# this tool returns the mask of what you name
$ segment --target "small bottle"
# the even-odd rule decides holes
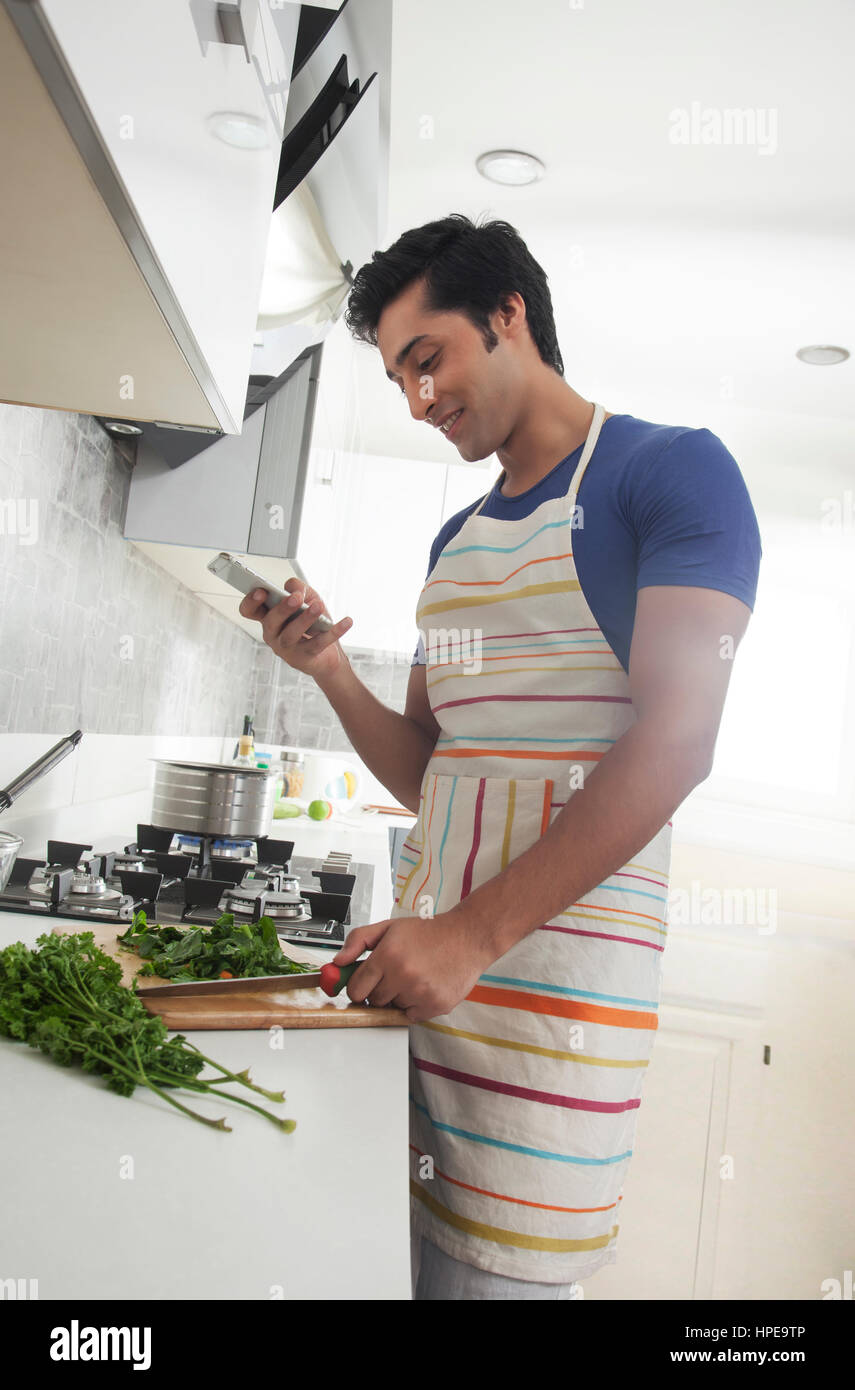
[[[254,759],[254,734],[252,718],[250,715],[245,715],[243,722],[243,737],[249,736],[251,743],[250,752]],[[237,761],[240,754],[240,739],[235,745],[233,755],[233,761]]]
[[[253,755],[253,746],[252,737],[250,734],[240,735],[238,743],[238,752],[233,761],[235,766],[239,767],[256,768],[255,759]]]

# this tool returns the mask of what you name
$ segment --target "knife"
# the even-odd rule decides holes
[[[315,972],[193,981],[188,981],[172,984],[137,988],[138,997],[185,996],[210,993],[282,991],[291,989],[318,988],[332,998],[340,992],[362,961],[342,966],[326,963]]]

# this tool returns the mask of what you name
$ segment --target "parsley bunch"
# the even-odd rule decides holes
[[[167,1093],[177,1088],[226,1098],[261,1113],[285,1133],[293,1130],[297,1122],[279,1117],[242,1096],[216,1089],[227,1082],[236,1082],[278,1103],[285,1095],[252,1084],[248,1070],[236,1074],[207,1057],[181,1034],[169,1038],[163,1019],[148,1012],[136,994],[121,983],[121,965],[95,945],[92,931],[74,935],[43,934],[37,939],[38,951],[18,941],[0,951],[0,1036],[24,1041],[53,1057],[62,1066],[80,1065],[83,1070],[103,1075],[109,1088],[126,1097],[142,1084],[183,1113],[211,1127],[230,1131],[225,1119],[210,1120]],[[220,1074],[209,1079],[198,1076],[207,1064]]]

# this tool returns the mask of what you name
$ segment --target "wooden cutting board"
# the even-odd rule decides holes
[[[233,990],[222,996],[168,996],[145,1000],[145,986],[171,983],[152,974],[139,980],[140,996],[151,1013],[160,1015],[170,1030],[263,1029],[275,1026],[286,1028],[407,1027],[409,1022],[404,1011],[392,1007],[374,1008],[353,1004],[344,992],[335,999],[328,998],[319,988],[265,993]],[[115,924],[93,922],[68,923],[52,928],[59,935],[92,930],[96,946],[121,963],[124,983],[130,987],[142,962],[139,956],[122,948],[118,941]],[[289,958],[319,965],[330,959],[329,953],[314,952],[288,943],[284,949]]]

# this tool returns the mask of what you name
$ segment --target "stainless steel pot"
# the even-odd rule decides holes
[[[271,769],[255,769],[221,764],[155,759],[155,778],[151,824],[159,827],[189,833],[219,835],[232,838],[245,838],[268,834],[272,823],[276,786],[276,775]]]

